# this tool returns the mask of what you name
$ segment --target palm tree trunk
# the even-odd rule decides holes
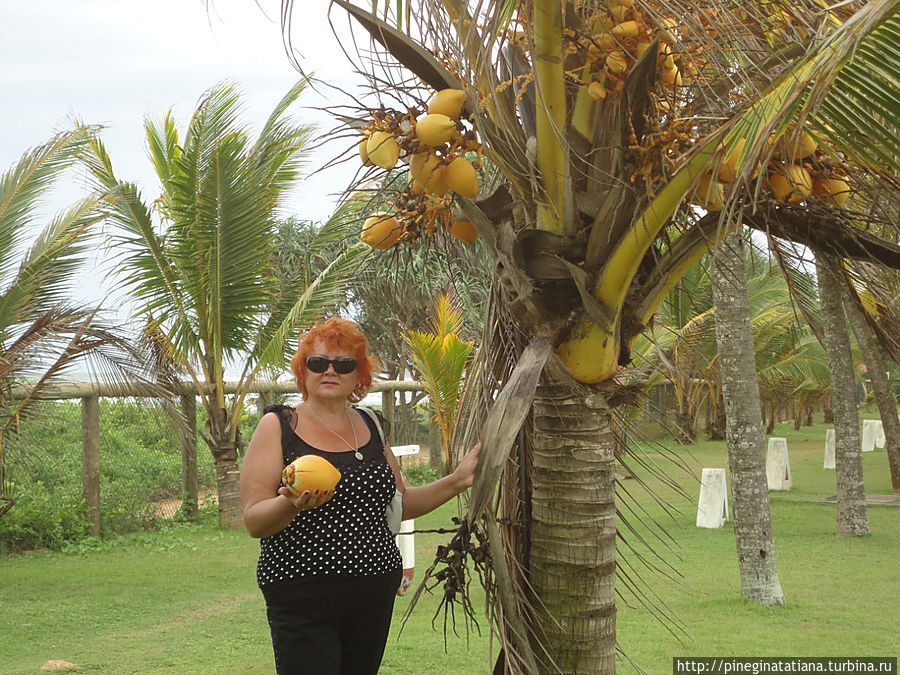
[[[233,443],[223,446],[212,448],[217,482],[219,526],[233,529],[239,529],[243,527],[239,480],[240,469],[237,460],[237,452]]]
[[[221,527],[240,530],[243,526],[242,511],[240,499],[240,469],[237,459],[238,440],[232,440],[226,432],[229,413],[225,408],[216,410],[218,417],[217,424],[207,419],[205,439],[210,448],[213,457],[216,474],[218,506],[218,522]]]
[[[864,491],[859,424],[850,341],[841,300],[841,286],[821,254],[816,254],[816,264],[819,286],[823,333],[823,340],[831,376],[833,409],[835,430],[835,463],[837,487],[836,531],[839,535],[858,536],[870,534]]]
[[[706,430],[708,440],[725,440],[725,433],[727,422],[723,395],[721,389],[719,385],[715,404],[710,403],[707,421]]]
[[[614,436],[609,411],[589,408],[584,395],[575,395],[568,386],[545,381],[538,388],[534,403],[532,527],[529,559],[537,626],[533,626],[550,655],[537,653],[542,660],[541,673],[601,673],[607,675],[615,672],[615,624],[616,512],[614,470]]]
[[[897,404],[886,376],[887,368],[882,358],[870,327],[858,305],[849,298],[845,287],[844,304],[851,327],[855,335],[867,367],[868,375],[872,382],[876,400],[885,434],[885,441],[893,489],[900,490],[900,417],[898,413]]]
[[[680,445],[693,445],[696,441],[696,432],[693,412],[690,409],[690,402],[685,402],[684,407],[688,409],[679,409],[675,414],[675,420],[676,442]]]
[[[726,413],[726,433],[733,498],[734,528],[743,599],[769,606],[781,606],[786,602],[777,571],[765,466],[765,442],[746,279],[744,247],[740,235],[732,234],[727,236],[715,253],[712,269],[712,285],[716,324],[716,335]]]

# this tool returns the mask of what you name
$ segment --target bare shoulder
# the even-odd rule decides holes
[[[268,453],[273,453],[277,451],[280,456],[281,446],[281,420],[277,412],[269,412],[262,416],[253,434],[247,449],[247,454],[258,454],[262,451]]]

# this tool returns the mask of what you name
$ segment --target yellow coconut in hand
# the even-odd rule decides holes
[[[393,169],[397,162],[400,150],[399,145],[395,139],[390,133],[382,131],[377,131],[372,133],[366,144],[366,151],[368,160],[372,163],[380,167],[387,169]]]
[[[474,167],[464,157],[456,157],[444,170],[444,175],[449,188],[460,195],[467,198],[474,198],[478,193],[477,173]]]
[[[425,144],[433,147],[442,145],[451,139],[456,132],[456,122],[446,115],[434,113],[426,115],[419,120],[416,125],[416,135],[419,141]]]
[[[804,201],[812,191],[812,180],[810,174],[802,165],[788,164],[770,176],[769,183],[775,197],[779,201],[796,205]]]
[[[395,217],[387,213],[379,213],[372,216],[365,221],[361,234],[361,240],[372,248],[383,250],[389,248],[395,244],[402,233],[402,229],[399,223]]]
[[[303,455],[292,462],[284,468],[282,475],[282,483],[294,496],[300,496],[304,491],[321,490],[333,490],[341,478],[341,473],[325,458],[315,455]]]
[[[458,89],[447,88],[436,92],[429,102],[427,110],[428,114],[441,114],[453,120],[459,119],[465,100],[465,92]]]

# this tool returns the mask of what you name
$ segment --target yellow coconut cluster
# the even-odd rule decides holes
[[[697,83],[706,57],[702,41],[689,39],[675,18],[649,14],[641,5],[630,0],[602,0],[591,4],[584,22],[585,29],[566,28],[565,68],[569,77],[582,83],[573,118],[577,130],[582,122],[587,133],[592,114],[585,104],[585,100],[601,101],[618,95],[623,91],[627,77],[639,60],[651,58],[647,52],[653,47],[657,71],[657,82],[644,121],[644,132],[639,140],[635,135],[629,139],[630,165],[634,168],[630,180],[643,182],[651,192],[665,182],[697,138],[682,121],[691,117],[686,86]],[[715,22],[716,12],[713,8],[698,8],[697,13],[703,30],[713,38],[716,34]]]
[[[587,21],[590,31],[588,36],[569,30],[570,44],[567,57],[567,64],[575,75],[579,75],[591,98],[598,100],[605,99],[607,95],[620,93],[624,86],[625,77],[637,61],[651,46],[656,36],[660,37],[657,59],[663,85],[670,88],[680,87],[683,83],[682,55],[674,46],[678,42],[677,23],[674,18],[653,19],[640,7],[631,0],[608,0],[597,5],[597,9]]]
[[[463,241],[471,242],[478,236],[471,224],[452,216],[452,192],[467,198],[475,198],[479,191],[477,168],[480,164],[481,149],[475,130],[462,119],[466,93],[458,89],[444,89],[434,93],[423,115],[413,109],[403,114],[391,111],[373,111],[373,121],[365,129],[359,145],[360,158],[364,165],[375,165],[387,170],[395,169],[402,160],[408,162],[408,186],[399,196],[392,209],[370,216],[364,225],[361,237],[364,242],[378,249],[388,248],[400,241],[413,241],[422,234],[432,234],[442,224],[450,234]],[[474,164],[467,158],[473,154],[477,157]]]
[[[766,179],[765,183],[774,199],[785,204],[797,205],[806,202],[814,193],[820,200],[839,208],[851,194],[850,186],[840,175],[840,169],[822,155],[815,137],[804,129],[787,131],[779,140],[765,173]],[[717,211],[723,208],[725,186],[735,179],[737,160],[746,142],[741,138],[733,148],[722,160],[713,174],[703,176],[690,198],[691,203],[710,211]]]

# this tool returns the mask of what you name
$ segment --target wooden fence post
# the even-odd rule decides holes
[[[89,536],[100,537],[100,458],[99,435],[99,395],[93,395],[82,398],[82,437],[83,451],[82,488],[84,501],[87,509],[88,529]]]
[[[186,423],[182,430],[181,436],[182,456],[182,486],[187,513],[192,520],[198,516],[198,477],[196,431],[196,399],[194,393],[181,394],[181,407]]]
[[[394,404],[395,400],[394,395],[394,390],[390,389],[385,389],[381,391],[382,403],[382,414],[393,435],[394,419]]]

